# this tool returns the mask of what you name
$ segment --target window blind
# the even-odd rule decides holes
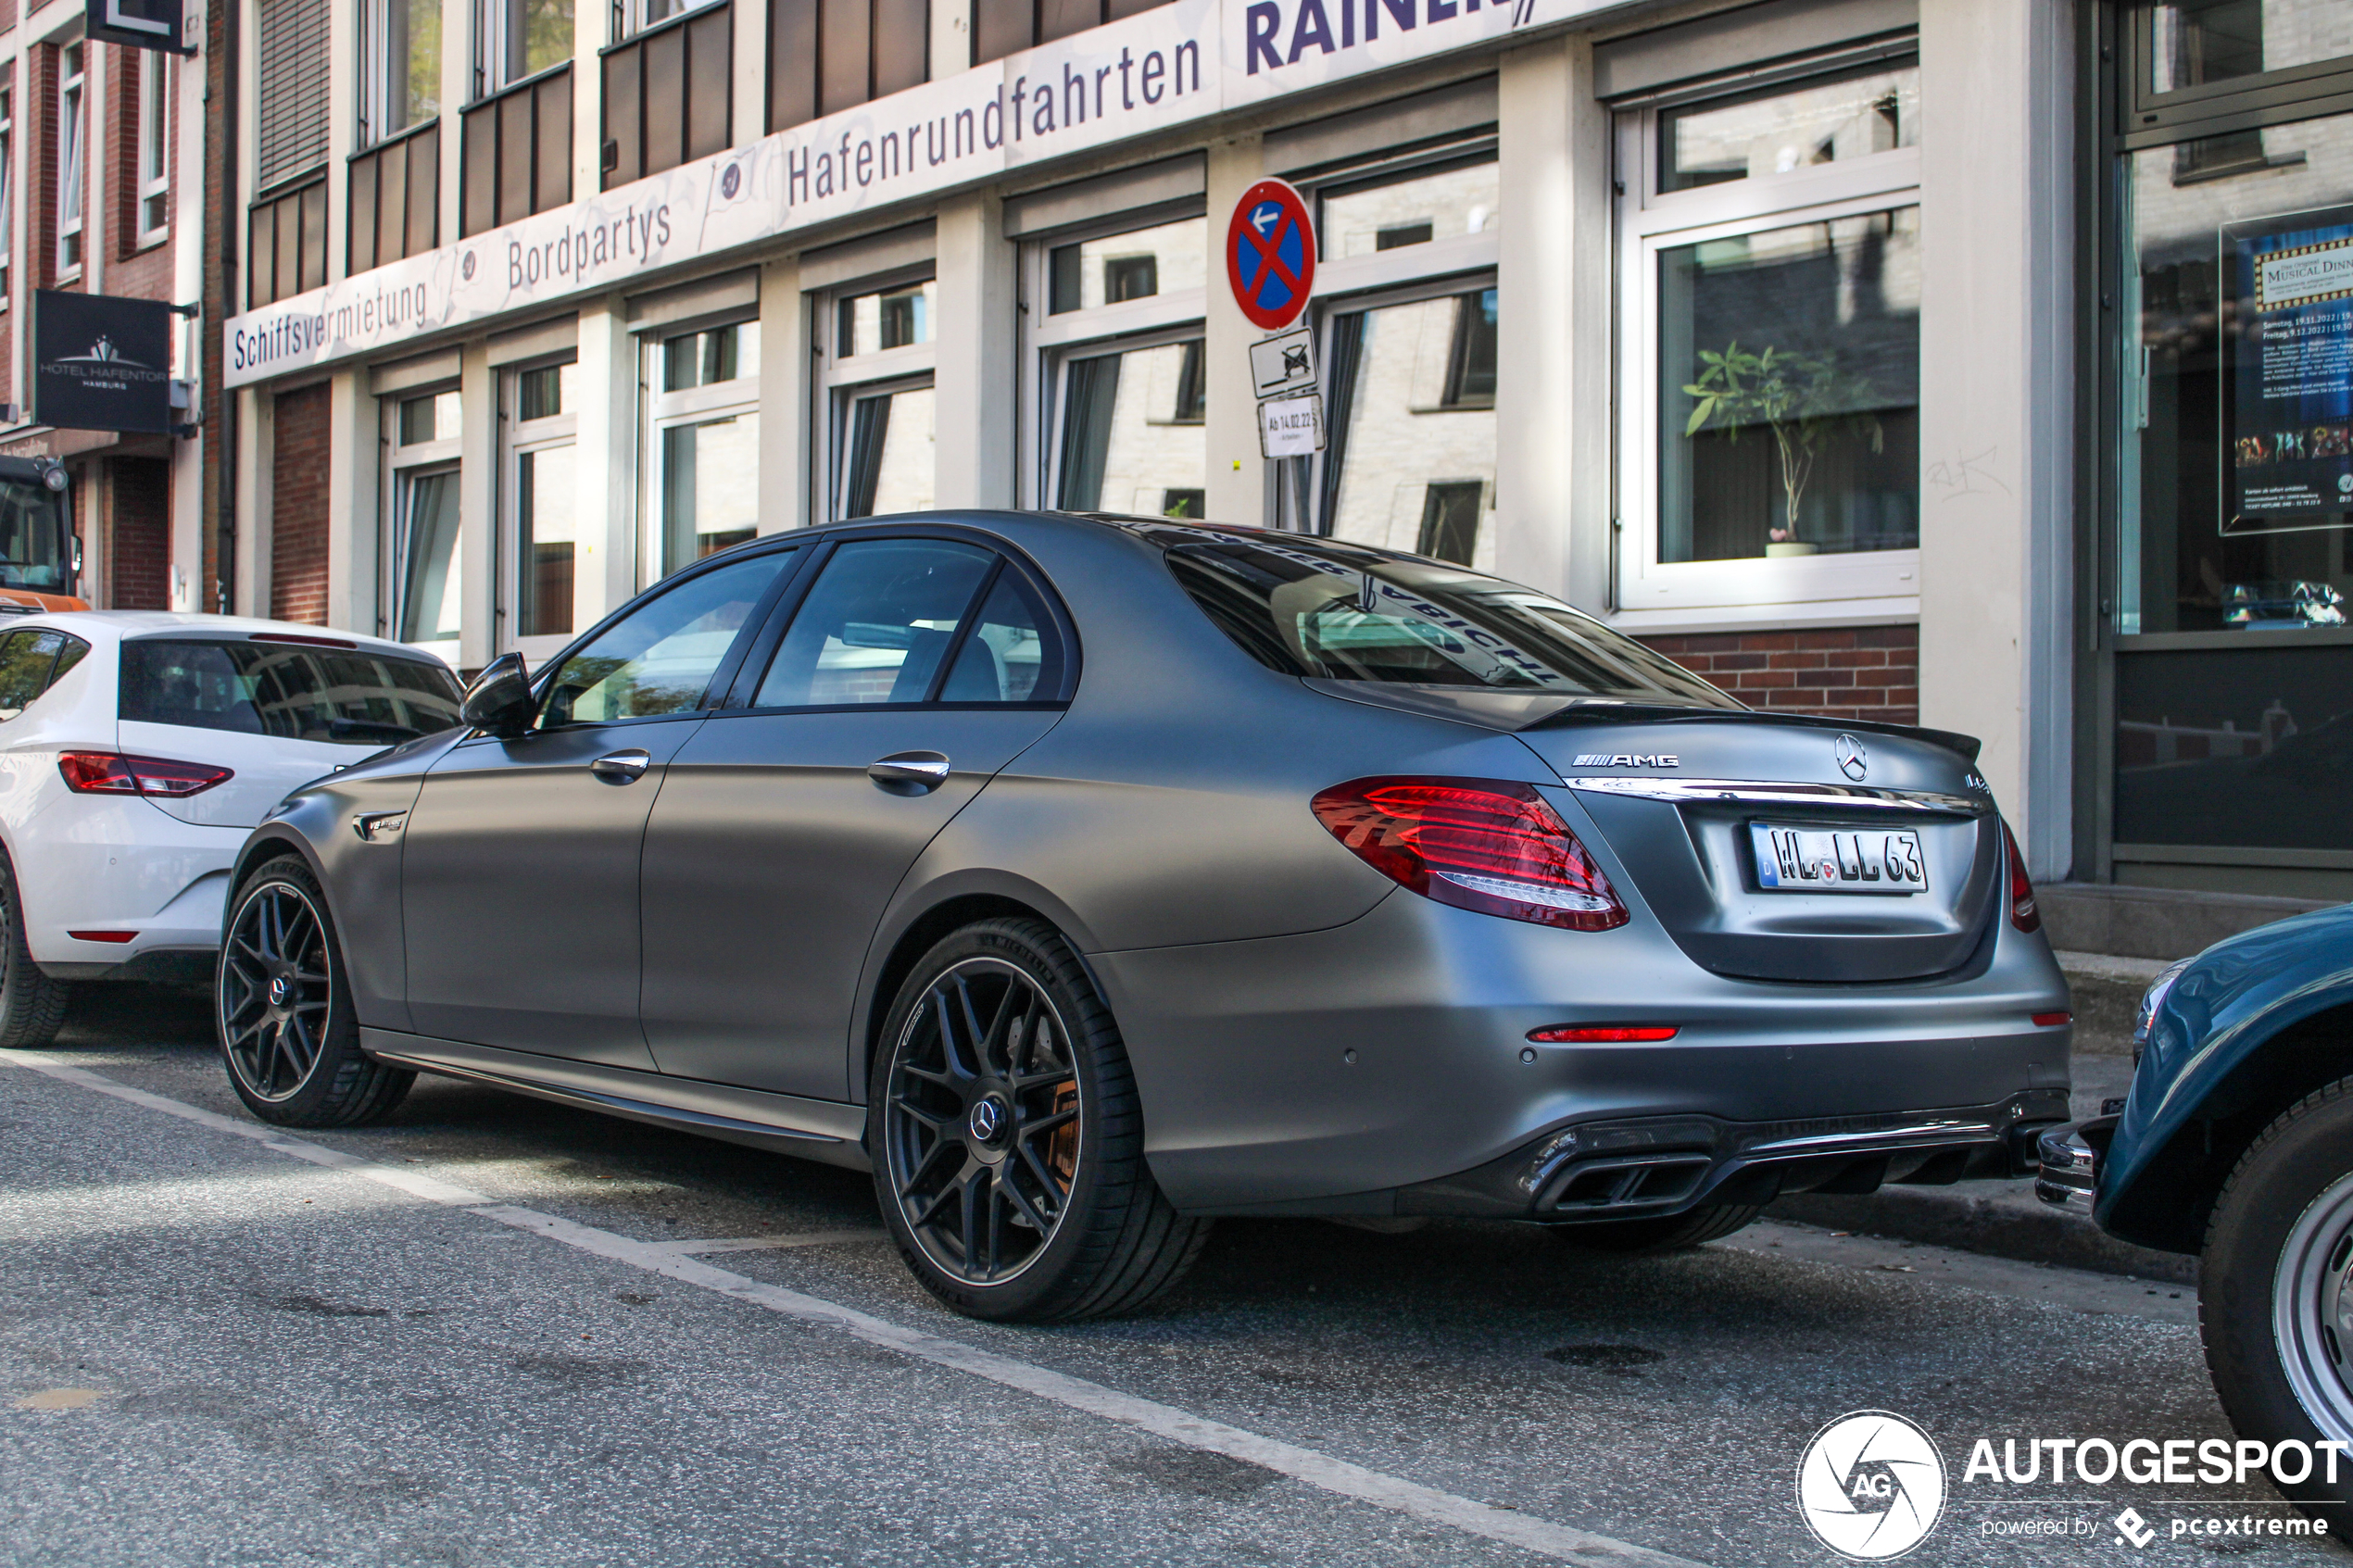
[[[327,156],[329,123],[329,0],[259,0],[258,184],[262,190],[323,161]]]

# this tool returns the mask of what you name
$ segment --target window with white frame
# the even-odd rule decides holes
[[[362,10],[359,144],[371,146],[439,117],[442,67],[442,0],[370,0]]]
[[[1824,608],[1916,596],[1919,530],[1919,99],[1915,60],[1881,58],[1735,93],[1683,94],[1618,115],[1621,363],[1617,606],[1622,612]]]
[[[717,0],[614,0],[611,9],[612,38],[618,41],[644,29],[717,2]]]
[[[911,278],[878,287],[871,285],[821,296],[816,301],[818,411],[824,463],[816,465],[825,485],[814,515],[831,520],[932,509],[936,492],[934,389],[937,285],[929,278]]]
[[[6,310],[10,297],[10,270],[13,259],[14,207],[17,184],[14,180],[13,85],[0,86],[0,310]]]
[[[1034,504],[1062,509],[1202,518],[1206,470],[1203,328],[1209,243],[1205,218],[1171,214],[1141,224],[1131,219],[1033,243],[1026,258],[1026,321],[1037,395],[1029,431],[1036,459],[1027,488]]]
[[[138,78],[136,144],[136,243],[143,247],[158,242],[166,236],[170,220],[170,88],[173,76],[173,57],[157,51],[142,49],[128,51]]]
[[[757,531],[760,461],[759,403],[760,342],[758,320],[745,320],[659,335],[642,345],[647,426],[646,483],[640,507],[648,555],[643,565],[648,580],[668,575],[708,556],[753,537]]]
[[[508,608],[503,646],[521,648],[535,663],[557,651],[585,626],[578,590],[594,537],[584,537],[582,503],[588,498],[577,479],[578,395],[576,364],[569,360],[507,371],[503,378],[505,452],[501,488],[505,558],[502,568],[502,602]]]
[[[476,95],[482,96],[571,60],[574,52],[574,0],[476,0]]]
[[[384,399],[388,461],[382,581],[386,586],[379,613],[381,633],[396,640],[451,653],[459,635],[464,597],[462,535],[459,496],[461,406],[459,393],[453,389]]]
[[[86,166],[85,78],[84,69],[85,44],[76,42],[64,46],[60,52],[57,132],[59,160],[57,180],[57,270],[60,282],[79,275],[82,262]]]
[[[1489,142],[1434,151],[1325,182],[1317,189],[1320,261],[1315,313],[1326,399],[1326,447],[1316,458],[1288,458],[1276,465],[1276,516],[1286,526],[1478,567],[1491,568],[1495,554],[1496,368],[1499,336],[1496,221],[1502,199],[1494,146]]]

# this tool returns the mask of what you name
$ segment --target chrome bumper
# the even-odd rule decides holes
[[[2043,1133],[2037,1141],[2039,1170],[2034,1191],[2042,1202],[2089,1217],[2092,1211],[2100,1157],[2107,1148],[2118,1122],[2118,1116],[2110,1114],[2054,1127]]]

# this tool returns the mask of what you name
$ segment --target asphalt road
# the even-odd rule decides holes
[[[1907,1563],[2334,1561],[2334,1547],[2245,1534],[2289,1513],[2263,1486],[2015,1484],[1963,1476],[1977,1438],[2221,1438],[2185,1291],[1768,1224],[1694,1253],[1636,1261],[1585,1253],[1522,1227],[1449,1223],[1389,1236],[1312,1222],[1224,1223],[1188,1285],[1145,1317],[1047,1329],[990,1327],[944,1312],[916,1288],[881,1233],[864,1177],[449,1083],[424,1079],[392,1124],[359,1133],[266,1135],[234,1100],[212,1051],[200,1003],[127,988],[82,1003],[57,1049],[0,1056],[0,1564],[1499,1563],[1829,1563],[1793,1501],[1798,1456],[1823,1424],[1858,1408],[1898,1411],[1935,1437],[1950,1477],[1941,1520]],[[2174,1539],[2174,1521],[2238,1519],[2238,1535]],[[2130,1505],[2158,1532],[2144,1550],[2110,1522]]]

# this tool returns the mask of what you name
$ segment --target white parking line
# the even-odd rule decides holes
[[[866,1228],[798,1233],[751,1238],[688,1240],[650,1244],[658,1250],[683,1257],[702,1256],[747,1251],[876,1242],[887,1239],[887,1232],[877,1228]]]
[[[838,1331],[881,1348],[970,1374],[1183,1445],[1263,1466],[1326,1491],[1589,1568],[1703,1568],[1684,1559],[1452,1494],[969,1345],[915,1330],[806,1294],[766,1284],[696,1261],[682,1250],[703,1244],[643,1242],[490,1198],[466,1188],[300,1139],[260,1123],[235,1119],[116,1082],[95,1073],[16,1050],[0,1050],[1,1061],[259,1144],[275,1152],[393,1187],[430,1202],[456,1208],[552,1239],[588,1253]]]

